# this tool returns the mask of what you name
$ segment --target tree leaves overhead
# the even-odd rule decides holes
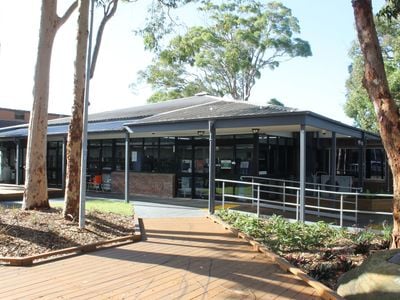
[[[347,100],[345,104],[345,112],[349,117],[354,119],[355,125],[366,130],[374,132],[378,132],[378,128],[376,122],[376,118],[373,105],[369,98],[367,93],[362,83],[364,68],[363,59],[360,51],[359,44],[355,42],[350,51],[350,56],[353,62],[349,70],[350,76],[346,83],[347,95]],[[398,105],[400,104],[400,20],[394,19],[388,20],[384,18],[376,18],[375,23],[378,36],[382,51],[388,81],[391,92]]]
[[[248,100],[252,89],[257,79],[261,78],[261,70],[267,67],[271,69],[278,67],[280,63],[291,58],[299,56],[306,57],[311,55],[310,45],[305,41],[295,36],[301,32],[297,19],[292,16],[290,9],[277,2],[273,2],[265,4],[257,1],[246,0],[231,0],[221,4],[216,4],[210,1],[205,1],[198,9],[208,16],[209,26],[196,26],[188,28],[185,34],[179,35],[172,38],[164,49],[157,48],[160,43],[154,41],[161,37],[153,35],[153,40],[144,36],[146,48],[155,50],[156,54],[153,64],[139,74],[141,79],[152,85],[157,95],[163,94],[169,94],[174,91],[173,95],[186,96],[193,92],[207,91],[212,94],[221,96],[230,95],[235,99]]]

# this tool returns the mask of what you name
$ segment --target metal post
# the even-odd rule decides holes
[[[252,161],[253,169],[252,167],[253,176],[259,176],[259,133],[257,132],[258,133],[254,133],[254,139],[253,158],[253,163]]]
[[[85,85],[84,103],[83,112],[82,140],[81,168],[80,181],[80,195],[79,218],[79,228],[82,229],[85,227],[85,212],[86,190],[86,178],[87,156],[87,134],[88,112],[88,105],[90,82],[90,75],[92,40],[93,23],[94,9],[94,0],[91,0],[90,20],[88,41],[87,56],[86,66]]]
[[[285,206],[286,208],[285,202],[286,204],[286,184],[287,183],[283,182],[283,212],[284,212],[286,211]]]
[[[226,209],[224,208],[225,200],[225,181],[223,181],[222,184],[222,209]]]
[[[340,227],[343,227],[343,194],[341,194],[340,197]]]
[[[20,183],[20,155],[20,140],[17,140],[16,143],[16,151],[15,168],[15,181],[16,185],[19,185]]]
[[[317,199],[318,213],[318,217],[320,217],[320,185],[318,185]]]
[[[130,133],[126,132],[125,141],[125,188],[124,192],[125,196],[125,202],[128,203],[129,203],[129,134]]]
[[[299,214],[299,218],[300,222],[304,222],[305,221],[304,217],[305,213],[305,188],[306,166],[306,142],[305,125],[302,124],[300,128],[300,201]]]
[[[254,186],[254,179],[252,176],[251,194],[252,200],[252,206],[254,206],[254,193],[255,195]]]
[[[216,136],[215,121],[211,120],[209,122],[209,205],[208,209],[210,214],[214,214],[215,208],[215,164],[216,152],[215,154],[216,148]]]
[[[296,221],[300,220],[299,219],[299,195],[300,191],[298,190],[296,190]]]
[[[331,145],[331,168],[330,173],[331,181],[331,185],[336,186],[336,170],[337,166],[336,155],[337,148],[336,143],[336,132],[332,132]]]
[[[257,185],[257,217],[261,216],[260,215],[260,185]]]
[[[63,191],[65,188],[65,176],[66,158],[66,139],[67,138],[63,137],[62,144],[62,157],[61,174],[61,186]],[[86,178],[85,180],[85,186],[86,184]]]
[[[358,222],[358,191],[357,189],[355,196],[355,219],[357,225]]]

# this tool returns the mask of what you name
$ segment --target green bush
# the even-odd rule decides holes
[[[230,224],[235,228],[245,233],[262,242],[268,247],[276,251],[282,252],[298,250],[307,250],[324,245],[330,245],[332,237],[336,236],[336,229],[331,228],[328,224],[321,222],[310,225],[298,222],[290,222],[281,216],[274,215],[268,219],[259,219],[253,216],[226,210],[217,211],[217,215],[224,221]]]

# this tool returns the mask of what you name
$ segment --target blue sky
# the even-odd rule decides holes
[[[347,54],[352,42],[356,36],[354,26],[353,13],[350,0],[323,1],[319,0],[287,0],[282,2],[291,9],[293,13],[299,20],[302,31],[300,37],[310,42],[313,56],[308,58],[296,58],[284,63],[277,69],[263,71],[262,78],[256,83],[249,102],[263,104],[272,98],[276,98],[288,106],[304,110],[309,110],[346,123],[351,124],[352,120],[348,119],[343,112],[346,91],[345,87],[350,61]],[[133,30],[144,24],[144,18],[149,1],[139,0],[138,3],[122,4],[106,29],[95,75],[91,83],[90,113],[144,104],[151,91],[148,86],[140,86],[134,95],[128,85],[136,80],[138,71],[145,68],[151,61],[151,54],[144,51],[141,39],[133,34]],[[35,62],[40,11],[40,0],[32,0],[25,3],[22,11],[20,1],[5,1],[0,12],[0,107],[4,107],[30,110],[32,106],[33,71]],[[69,114],[72,107],[73,71],[76,17],[76,13],[61,29],[57,35],[53,52],[50,88],[49,111]],[[185,14],[184,20],[200,20],[198,15],[190,9],[184,9],[181,13]],[[59,0],[59,10],[63,11],[73,0]],[[384,0],[373,1],[376,10],[383,5]]]

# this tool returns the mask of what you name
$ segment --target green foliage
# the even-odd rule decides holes
[[[386,3],[383,8],[379,11],[378,15],[379,17],[383,17],[391,21],[394,19],[398,18],[398,17],[400,14],[400,0],[386,0]]]
[[[284,107],[284,104],[275,98],[272,98],[266,103],[272,105],[280,106]]]
[[[279,215],[274,215],[267,219],[259,219],[252,215],[245,214],[230,210],[217,210],[216,215],[235,228],[249,235],[263,243],[266,246],[276,252],[281,253],[297,251],[305,251],[317,249],[319,247],[328,247],[337,246],[338,241],[346,244],[350,243],[354,244],[356,253],[367,253],[374,239],[379,239],[383,245],[391,239],[391,227],[384,224],[383,229],[383,235],[379,236],[367,228],[354,233],[342,228],[336,228],[329,225],[328,223],[320,221],[309,225],[304,223],[296,222],[291,222]]]
[[[185,34],[178,35],[171,39],[167,47],[161,50],[159,41],[165,33],[171,33],[169,28],[160,35],[156,35],[160,32],[156,30],[165,19],[165,15],[154,19],[154,26],[147,28],[148,32],[141,31],[144,38],[146,48],[155,50],[157,55],[153,63],[146,70],[139,73],[140,78],[150,84],[156,92],[156,99],[166,98],[170,95],[179,95],[184,96],[194,92],[206,91],[214,95],[231,95],[234,99],[247,100],[256,81],[261,75],[261,70],[267,68],[274,69],[284,60],[298,56],[305,57],[312,55],[309,43],[295,36],[301,32],[297,19],[291,14],[291,10],[277,2],[263,3],[250,0],[230,0],[219,5],[206,0],[198,9],[209,17],[210,25],[190,27]]]
[[[321,246],[327,246],[331,244],[337,236],[341,236],[340,230],[330,227],[328,223],[320,222],[310,225],[298,222],[290,222],[281,216],[274,215],[267,220],[259,219],[253,216],[247,215],[232,211],[225,210],[221,210],[216,212],[220,218],[234,227],[262,242],[267,246],[277,252],[284,252],[298,250],[306,250]]]
[[[349,70],[350,76],[346,83],[347,93],[347,100],[344,108],[347,115],[355,120],[355,125],[369,131],[378,132],[375,113],[373,105],[369,98],[365,89],[362,84],[364,68],[363,63],[363,58],[360,51],[358,43],[355,42],[350,51],[350,56],[353,62]],[[380,43],[389,85],[392,95],[398,104],[400,103],[400,20],[393,20],[390,22],[382,18],[376,18],[376,27]]]

